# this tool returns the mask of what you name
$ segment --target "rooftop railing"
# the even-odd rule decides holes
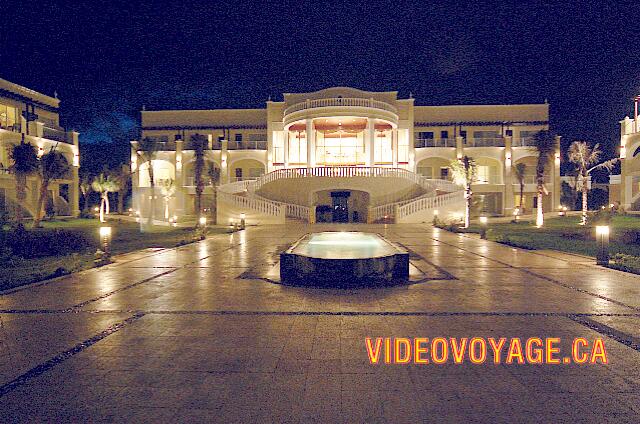
[[[309,100],[295,104],[285,109],[284,115],[286,115],[303,110],[316,108],[329,107],[363,107],[379,109],[397,114],[397,109],[393,106],[387,103],[378,100],[362,98],[346,98],[338,97],[336,98],[332,98]]]

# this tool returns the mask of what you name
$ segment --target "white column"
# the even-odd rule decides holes
[[[315,133],[313,126],[313,120],[309,118],[306,121],[306,130],[307,152],[307,168],[315,167]]]
[[[70,188],[70,201],[72,209],[71,210],[72,216],[76,217],[79,216],[80,212],[79,206],[80,202],[79,181],[79,133],[75,131],[70,132],[71,137],[71,141],[74,147],[73,152],[74,156],[72,162],[72,179],[73,181]]]
[[[398,131],[397,129],[393,129],[391,130],[392,142],[392,149],[393,167],[396,168],[398,167]]]
[[[289,167],[289,138],[290,132],[286,130],[283,132],[284,144],[284,167],[287,168]]]
[[[221,142],[221,184],[227,184],[230,180],[230,176],[229,172],[230,172],[228,165],[228,142],[225,138]]]
[[[375,166],[375,133],[374,124],[371,119],[367,119],[367,122],[365,132],[365,146],[366,162],[365,162],[367,166]]]
[[[505,143],[504,160],[504,190],[503,213],[505,216],[509,216],[513,213],[515,197],[514,194],[514,188],[512,174],[512,136],[505,136],[504,139]]]

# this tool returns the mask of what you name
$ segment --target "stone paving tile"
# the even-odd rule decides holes
[[[640,352],[581,324],[572,314],[606,314],[586,317],[593,323],[615,329],[619,337],[638,338],[640,278],[588,265],[583,257],[530,252],[422,226],[346,226],[292,224],[285,227],[260,227],[229,235],[219,235],[183,248],[133,253],[115,264],[0,297],[0,309],[44,309],[39,313],[1,313],[0,347],[8,347],[0,357],[2,384],[132,315],[135,310],[146,314],[88,347],[84,347],[40,375],[34,375],[0,397],[0,422],[345,422],[639,422]],[[249,269],[267,270],[277,262],[279,250],[309,231],[338,229],[375,231],[410,248],[419,263],[437,265],[458,279],[433,281],[407,286],[371,290],[303,289],[238,277]],[[609,365],[413,365],[370,365],[364,347],[364,337],[428,337],[561,337],[564,352],[574,337],[604,337],[610,361]],[[72,308],[78,304],[80,311],[43,311]]]

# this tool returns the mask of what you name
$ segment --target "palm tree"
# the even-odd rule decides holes
[[[544,224],[543,205],[543,196],[548,192],[545,186],[545,169],[558,148],[555,136],[548,130],[541,130],[534,137],[531,149],[537,153],[536,173],[537,195],[537,207],[536,226],[540,227]]]
[[[202,196],[205,186],[203,176],[205,164],[205,149],[208,138],[200,134],[195,134],[190,137],[194,152],[194,165],[195,199],[194,210],[198,223],[202,210]]]
[[[105,222],[105,215],[108,215],[110,212],[110,207],[108,194],[111,192],[115,192],[119,190],[119,187],[116,181],[109,175],[105,175],[104,172],[97,176],[94,180],[92,184],[93,190],[99,193],[101,198],[100,209],[100,222]]]
[[[27,178],[35,173],[38,167],[38,159],[36,147],[28,142],[25,143],[23,134],[21,143],[13,146],[10,152],[10,157],[12,162],[8,170],[14,175],[16,182],[16,198],[18,205],[16,209],[16,222],[20,224],[23,217],[23,210],[26,198]]]
[[[153,163],[160,147],[159,142],[146,136],[145,138],[138,143],[138,154],[141,159],[139,162],[148,164],[148,171],[151,195],[149,197],[150,201],[148,218],[147,222],[149,226],[153,226],[153,219],[155,204],[155,185]]]
[[[176,191],[176,187],[175,183],[173,179],[169,179],[165,180],[161,180],[159,183],[160,187],[165,203],[165,208],[164,217],[167,221],[169,218],[169,204],[171,197],[173,197]]]
[[[569,161],[575,164],[577,173],[576,189],[581,191],[582,195],[582,225],[586,224],[588,204],[587,200],[588,190],[588,177],[593,170],[600,169],[605,169],[610,172],[619,158],[616,158],[599,163],[602,152],[598,143],[591,149],[585,141],[574,141],[570,146],[568,152],[568,157]]]
[[[114,180],[118,186],[117,210],[118,214],[122,214],[124,211],[124,201],[125,197],[130,181],[131,174],[130,169],[127,165],[122,165],[111,173]]]
[[[92,185],[89,179],[89,175],[85,175],[81,180],[79,187],[81,192],[83,196],[83,211],[85,214],[88,210],[89,196],[92,190]]]
[[[470,212],[473,192],[471,186],[476,181],[477,173],[477,166],[475,160],[465,155],[463,158],[451,162],[450,166],[452,170],[453,178],[455,183],[464,187],[465,209],[464,228],[468,228],[470,224]]]
[[[65,178],[70,173],[70,166],[65,156],[56,150],[56,146],[53,146],[50,151],[42,155],[39,160],[37,173],[40,180],[40,191],[37,203],[33,224],[33,228],[39,227],[43,214],[43,206],[48,194],[49,185],[52,180]]]
[[[522,163],[517,163],[514,168],[514,172],[515,176],[518,181],[520,189],[519,211],[519,215],[523,213],[523,200],[525,184],[526,164]]]
[[[213,199],[212,204],[212,216],[213,222],[217,224],[217,185],[219,184],[221,175],[220,170],[215,164],[210,164],[207,173],[209,178],[209,182],[212,188]]]

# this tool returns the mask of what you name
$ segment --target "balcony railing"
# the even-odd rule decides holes
[[[210,141],[212,142],[207,141],[205,144],[204,149],[207,150],[221,150],[222,148],[222,143],[219,141]],[[193,142],[189,140],[184,142],[183,145],[182,149],[185,150],[195,150],[196,146],[197,145]]]
[[[228,150],[266,150],[268,142],[263,140],[261,141],[228,141]]]
[[[476,138],[474,139],[468,139],[466,142],[466,147],[505,147],[505,142],[503,138]]]
[[[338,97],[336,98],[332,98],[309,100],[295,104],[285,109],[284,114],[285,116],[292,113],[307,109],[326,107],[363,107],[380,109],[397,114],[397,109],[393,106],[387,103],[373,99],[359,98],[346,98]]]
[[[18,122],[14,123],[10,125],[0,122],[0,129],[7,130],[5,131],[19,132],[17,133],[21,132],[21,124]]]
[[[414,144],[415,148],[436,147],[456,147],[456,139],[416,139]]]
[[[66,132],[60,129],[53,128],[45,126],[43,128],[43,138],[63,142],[67,142],[67,136]]]
[[[521,138],[513,140],[512,145],[515,147],[522,147],[527,146],[531,147],[535,145],[535,141],[534,137],[521,137]]]
[[[524,178],[524,183],[527,184],[537,184],[537,180],[536,175],[525,175]],[[551,183],[551,179],[550,175],[546,175],[545,174],[544,179],[545,184]],[[514,185],[519,185],[519,181],[514,176]]]

